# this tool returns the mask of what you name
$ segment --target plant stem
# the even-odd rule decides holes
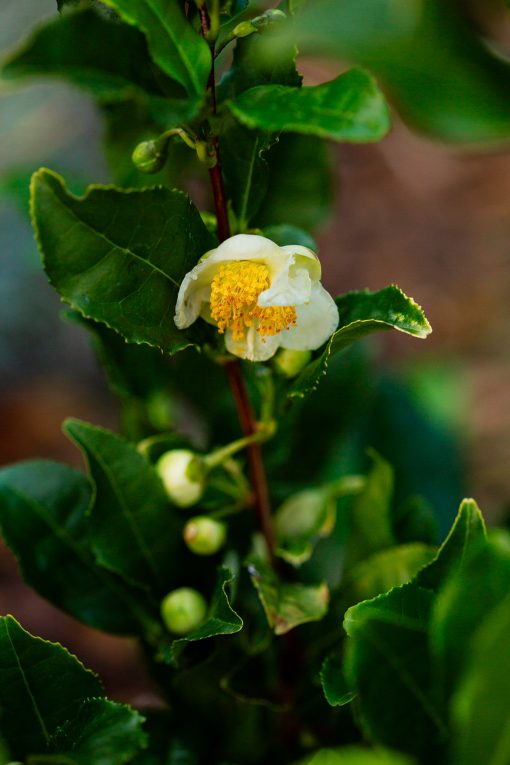
[[[272,520],[269,494],[263,457],[260,443],[251,443],[247,448],[247,452],[256,513],[262,533],[265,539],[271,561],[274,565],[275,539]],[[250,438],[258,431],[257,422],[251,405],[239,362],[230,361],[225,364],[225,368],[236,406],[244,436]],[[220,242],[228,238],[230,234],[227,203],[221,166],[218,136],[213,136],[211,142],[216,161],[213,167],[209,168],[209,172],[213,195],[217,220],[217,231]],[[215,56],[214,45],[210,45],[211,49],[211,69],[207,88],[211,91],[213,113],[216,114],[217,109],[215,83],[215,70],[214,66]],[[210,29],[210,20],[205,2],[202,2],[199,9],[203,36],[207,41]]]

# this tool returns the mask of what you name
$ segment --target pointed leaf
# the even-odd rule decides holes
[[[79,765],[122,765],[128,762],[146,745],[147,738],[142,729],[143,719],[140,714],[126,705],[117,703],[104,698],[92,698],[85,701],[74,718],[70,720],[59,729],[51,742],[52,749],[59,754],[52,757],[41,759],[41,765],[44,763],[60,765],[64,756],[67,762]],[[38,757],[30,758],[34,765],[38,765]]]
[[[387,133],[390,127],[388,107],[373,78],[364,70],[354,69],[323,85],[298,88],[281,85],[261,85],[244,92],[233,101],[227,102],[228,107],[238,120],[250,128],[274,132],[282,131],[316,135],[341,141],[360,142],[378,141]]]
[[[433,610],[431,626],[431,643],[437,657],[439,689],[445,699],[449,698],[457,684],[468,659],[477,629],[489,619],[491,614],[507,597],[510,590],[510,537],[505,531],[494,532],[487,541],[483,536],[478,539],[478,543],[471,545],[463,564],[454,570],[439,593]]]
[[[68,193],[61,178],[44,168],[33,176],[31,188],[31,211],[39,245],[48,277],[62,297],[85,316],[106,324],[120,333],[130,342],[147,343],[173,353],[191,344],[184,333],[176,329],[173,317],[179,285],[184,276],[214,243],[192,202],[181,192],[159,188],[128,192],[106,187],[91,187],[85,197],[78,198]]]
[[[85,698],[104,695],[98,678],[61,646],[30,635],[10,616],[0,617],[0,729],[10,749],[12,758],[23,758],[30,753],[47,751],[51,744],[51,738],[58,728],[76,715]]]
[[[345,673],[351,690],[357,694],[362,725],[365,735],[372,741],[419,756],[421,761],[435,762],[440,761],[445,736],[444,711],[438,707],[431,685],[432,663],[428,645],[428,631],[429,615],[434,596],[432,592],[409,584],[352,607],[345,614],[344,627],[349,637],[346,646]]]
[[[425,338],[431,331],[431,327],[422,310],[412,299],[408,297],[395,285],[391,285],[377,292],[364,291],[347,293],[337,299],[340,317],[339,328],[332,336],[323,352],[305,368],[292,387],[288,395],[300,397],[316,389],[321,377],[326,374],[330,357],[342,351],[355,342],[373,333],[391,329],[395,329],[418,338]]]
[[[3,537],[18,559],[24,578],[41,595],[85,623],[106,631],[121,634],[136,634],[140,629],[137,617],[138,608],[133,596],[113,576],[97,567],[89,547],[86,513],[92,499],[91,485],[81,473],[56,463],[41,460],[23,463],[0,471],[0,527]],[[34,540],[37,540],[37,554],[34,554]]]
[[[173,641],[170,645],[163,645],[160,650],[160,656],[167,663],[177,665],[179,659],[187,644],[218,636],[235,634],[243,628],[243,620],[233,609],[230,603],[228,591],[230,586],[234,580],[234,576],[228,568],[221,566],[218,570],[216,583],[206,618],[202,625],[184,637]]]
[[[298,765],[412,765],[412,761],[403,754],[380,749],[368,749],[365,747],[356,747],[355,746],[338,749],[323,749],[306,759],[301,761]]]
[[[65,422],[64,431],[83,453],[96,490],[89,521],[91,542],[99,563],[139,586],[148,587],[159,596],[171,589],[175,568],[175,550],[180,541],[180,523],[168,501],[161,482],[154,469],[131,444],[109,431],[72,419]]]
[[[328,586],[324,583],[317,585],[306,585],[281,582],[269,566],[260,559],[250,561],[248,568],[252,581],[257,591],[269,624],[277,636],[285,634],[298,625],[313,621],[318,621],[324,617],[328,610],[329,596]]]
[[[190,95],[201,95],[205,90],[211,66],[211,53],[205,40],[194,30],[185,17],[178,0],[123,0],[104,0],[105,4],[117,10],[125,21],[139,28],[146,36],[152,57],[164,72],[184,86]]]
[[[455,521],[446,539],[440,547],[434,559],[418,573],[414,581],[418,586],[437,591],[451,574],[463,565],[466,556],[484,540],[486,536],[485,524],[481,513],[474,499],[464,499],[461,504]]]
[[[85,89],[102,102],[136,97],[156,97],[161,108],[166,109],[163,97],[169,93],[161,88],[162,72],[156,77],[154,67],[149,56],[144,36],[130,26],[106,20],[90,8],[53,19],[39,27],[26,42],[2,63],[1,76],[8,79],[15,79],[33,76],[45,76],[66,77],[74,84]],[[189,114],[190,106],[182,99],[183,114]]]

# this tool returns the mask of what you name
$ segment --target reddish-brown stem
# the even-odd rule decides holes
[[[267,545],[271,560],[274,564],[275,539],[272,521],[270,501],[261,445],[256,442],[247,447],[248,460],[255,501],[254,505],[259,524]],[[248,395],[239,362],[233,361],[225,363],[225,368],[236,406],[243,431],[246,436],[252,435],[257,429],[257,424]]]
[[[267,481],[261,446],[256,442],[247,447],[247,453],[254,499],[255,511],[268,548],[271,561],[274,562],[275,541]],[[257,431],[257,422],[248,395],[239,362],[233,361],[224,364],[244,435],[250,436]],[[213,135],[211,142],[216,163],[209,170],[217,221],[217,231],[220,242],[228,238],[230,234],[227,203],[221,167],[218,137]],[[216,100],[214,58],[214,46],[211,46],[211,69],[207,88],[211,94],[213,113],[216,114]],[[199,10],[203,36],[207,39],[210,28],[210,21],[205,2],[202,2]]]

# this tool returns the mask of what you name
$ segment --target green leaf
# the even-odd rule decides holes
[[[64,299],[85,316],[106,324],[120,333],[130,342],[147,343],[168,352],[177,352],[190,344],[186,334],[176,329],[173,317],[180,282],[203,254],[214,245],[212,239],[191,201],[181,192],[159,188],[128,192],[106,187],[90,187],[86,197],[78,198],[66,191],[63,179],[44,168],[33,175],[31,187],[31,213],[46,271],[51,282]]]
[[[281,582],[268,564],[259,559],[250,559],[248,568],[252,581],[257,591],[269,624],[277,636],[285,634],[298,625],[309,622],[321,620],[327,614],[329,599],[328,586],[324,583],[317,585],[306,585]]]
[[[267,189],[269,173],[265,155],[273,140],[270,134],[247,129],[233,118],[225,119],[221,133],[220,144],[227,194],[237,218],[238,226],[240,231],[246,231],[250,222],[259,209]]]
[[[265,85],[252,88],[226,104],[241,122],[250,128],[275,132],[282,131],[309,134],[341,141],[360,142],[378,141],[387,133],[390,127],[389,114],[385,101],[374,80],[368,73],[360,69],[354,69],[329,82],[318,86],[295,88],[279,85]]]
[[[376,74],[403,117],[411,126],[444,140],[466,143],[481,142],[499,142],[510,137],[510,106],[507,95],[510,83],[510,65],[482,36],[476,35],[476,27],[456,3],[433,0],[425,2],[404,2],[396,6],[392,0],[316,0],[307,4],[288,36],[296,37],[301,52],[336,57],[344,65],[346,60],[367,67]],[[455,89],[455,99],[450,96]]]
[[[105,4],[118,11],[125,21],[137,27],[145,34],[152,57],[164,72],[184,86],[190,95],[202,95],[205,90],[211,66],[211,54],[207,43],[191,26],[184,15],[178,0],[147,0],[143,2],[136,0],[105,0]]]
[[[347,545],[347,565],[350,566],[360,560],[364,559],[369,555],[393,546],[395,542],[392,526],[391,504],[392,500],[394,483],[394,474],[391,465],[374,450],[368,450],[369,455],[372,461],[372,466],[366,478],[365,485],[351,506],[350,517],[351,527]]]
[[[463,565],[466,556],[485,539],[486,533],[484,520],[476,502],[471,499],[464,499],[461,504],[455,521],[446,539],[440,547],[434,559],[418,573],[414,581],[418,586],[437,591],[451,574]]]
[[[98,568],[90,552],[86,514],[92,499],[91,486],[84,476],[68,467],[47,461],[39,460],[24,463],[3,469],[0,473],[0,527],[4,540],[17,557],[24,578],[41,595],[88,625],[118,634],[136,634],[140,629],[137,616],[139,610],[135,599],[114,577]],[[37,540],[37,554],[34,554],[33,540]]]
[[[403,545],[399,545],[375,554],[354,566],[350,572],[348,585],[357,601],[372,598],[397,586],[408,583],[418,571],[434,557],[436,549],[420,543],[410,543]]]
[[[58,728],[76,715],[85,698],[104,695],[98,678],[61,646],[30,635],[10,616],[0,617],[0,707],[1,711],[0,726],[13,758],[23,758],[28,754],[47,751],[51,746],[51,738]]]
[[[321,377],[326,374],[330,358],[366,336],[376,332],[394,329],[419,338],[425,338],[432,330],[421,308],[395,285],[391,285],[377,292],[364,291],[347,293],[337,299],[340,317],[339,328],[332,336],[323,352],[305,368],[292,387],[288,395],[301,397],[316,389]]]
[[[506,765],[510,760],[510,653],[508,649],[508,639],[510,632],[510,598],[508,595],[481,625],[475,636],[466,672],[453,701],[454,753],[451,761],[453,765]]]
[[[239,632],[243,626],[243,620],[231,607],[228,591],[230,586],[234,580],[234,576],[228,568],[221,566],[218,570],[216,583],[206,619],[201,626],[184,637],[173,641],[170,645],[166,644],[160,648],[160,658],[167,663],[177,665],[181,654],[189,643],[224,635],[229,635]]]
[[[265,228],[273,224],[289,224],[309,230],[313,230],[327,218],[331,211],[333,199],[333,185],[332,169],[327,145],[324,140],[316,137],[296,134],[281,134],[277,143],[267,152],[267,160],[269,167],[269,176],[267,192],[253,222],[257,226]]]
[[[353,746],[340,749],[323,749],[308,758],[301,761],[300,765],[412,765],[411,760],[401,753],[391,752],[382,749],[372,750],[362,747]]]
[[[276,511],[274,517],[274,524],[278,547],[277,554],[290,563],[297,566],[309,559],[319,538],[327,536],[333,531],[336,520],[337,497],[357,494],[364,489],[364,479],[359,476],[344,476],[333,484],[317,488],[304,490],[288,497]]]
[[[147,744],[147,738],[142,729],[143,718],[137,712],[126,705],[117,703],[104,698],[92,698],[85,701],[74,718],[68,721],[60,728],[52,739],[51,746],[59,754],[54,758],[41,758],[41,765],[45,763],[59,765],[62,755],[70,763],[78,765],[122,765],[130,760]],[[38,757],[30,759],[31,765],[38,765]]]
[[[39,27],[23,45],[2,63],[1,76],[10,80],[33,76],[66,77],[74,84],[85,89],[101,101],[122,100],[135,95],[143,98],[149,95],[157,97],[159,102],[165,94],[160,84],[166,79],[160,72],[158,78],[148,54],[146,42],[142,34],[131,27],[104,19],[92,9],[86,9],[54,19]],[[182,104],[183,113],[190,112],[183,99]]]
[[[64,431],[83,453],[95,488],[94,503],[90,511],[89,523],[91,544],[99,564],[117,573],[130,582],[142,587],[148,587],[157,594],[162,595],[172,587],[176,564],[176,550],[181,541],[180,536],[181,524],[170,505],[156,471],[132,445],[109,431],[71,418],[64,424]]]
[[[321,668],[320,677],[323,690],[326,699],[331,706],[343,706],[351,702],[355,697],[355,693],[350,689],[344,674],[343,663],[341,658],[336,651],[327,657],[323,663]]]
[[[444,698],[449,697],[456,685],[470,653],[473,638],[478,628],[486,622],[492,612],[508,595],[510,588],[510,537],[506,532],[500,531],[486,539],[480,535],[476,544],[471,543],[466,553],[465,562],[454,570],[439,593],[433,610],[431,626],[431,645],[438,658],[438,683]]]
[[[442,709],[438,708],[431,685],[432,663],[428,645],[428,631],[429,615],[434,597],[432,592],[409,584],[352,607],[345,614],[344,627],[349,637],[346,646],[345,673],[351,690],[356,693],[363,731],[370,740],[416,755],[424,762],[440,762],[446,732]]]

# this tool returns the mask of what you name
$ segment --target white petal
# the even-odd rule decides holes
[[[200,262],[189,272],[186,275],[181,283],[177,299],[174,319],[176,326],[180,329],[184,329],[190,326],[200,315],[204,302],[209,301],[210,297],[210,284],[219,266],[213,261],[204,260]]]
[[[311,296],[309,304],[296,306],[297,325],[289,330],[285,330],[279,335],[281,347],[293,350],[315,350],[325,343],[337,328],[339,320],[338,309],[333,299],[320,283],[315,283],[312,288]]]
[[[254,325],[247,329],[245,339],[235,341],[230,330],[225,333],[225,344],[228,351],[234,355],[247,360],[260,362],[266,361],[274,355],[279,346],[280,335],[265,337],[261,337]]]
[[[310,276],[313,281],[319,281],[321,277],[321,265],[318,257],[313,251],[306,247],[299,245],[287,245],[279,248],[288,255],[293,255],[296,266],[305,268],[309,271]]]
[[[312,281],[307,270],[295,266],[291,259],[286,265],[282,264],[282,266],[272,277],[271,284],[269,288],[260,294],[257,302],[259,306],[294,306],[301,305],[309,301],[312,287]]]

